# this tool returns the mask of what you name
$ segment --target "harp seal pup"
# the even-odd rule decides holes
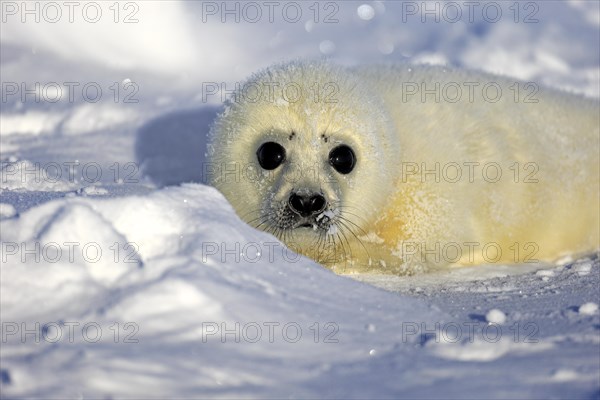
[[[546,261],[596,251],[599,247],[599,101],[488,74],[436,66],[393,65],[347,68],[323,60],[280,63],[255,74],[229,99],[212,127],[208,155],[210,169],[209,182],[223,194],[243,220],[278,237],[290,248],[340,273],[366,272],[407,274],[449,266]]]

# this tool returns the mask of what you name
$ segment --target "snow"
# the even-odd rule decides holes
[[[216,83],[229,89],[256,69],[286,58],[319,57],[323,52],[342,64],[385,61],[446,63],[504,74],[599,98],[600,4],[581,1],[537,3],[536,24],[521,21],[532,10],[522,3],[517,24],[508,3],[502,3],[505,18],[492,24],[477,14],[471,23],[464,12],[460,23],[421,21],[422,14],[403,13],[403,2],[337,2],[336,23],[324,23],[334,8],[321,7],[318,17],[303,3],[303,16],[296,24],[284,20],[278,8],[271,23],[265,7],[261,21],[221,22],[222,14],[209,14],[201,2],[170,1],[121,4],[118,24],[109,3],[102,3],[104,19],[95,24],[87,23],[76,9],[75,23],[22,20],[5,8],[21,2],[4,2],[1,42],[2,108],[0,115],[0,301],[2,330],[0,379],[3,398],[509,398],[597,398],[600,394],[600,261],[597,255],[565,257],[555,264],[487,265],[406,277],[379,275],[339,276],[294,253],[268,234],[252,229],[237,217],[222,195],[204,184],[207,131],[219,108],[221,94],[202,93],[203,83]],[[80,89],[88,83],[101,88],[102,97],[94,103]],[[122,23],[137,6],[137,23]],[[71,99],[65,83],[78,82]],[[21,84],[34,93],[23,97]]]
[[[366,20],[370,20],[375,16],[375,12],[374,8],[370,5],[366,4],[361,4],[357,9],[357,14],[361,19]]]
[[[0,218],[10,218],[16,215],[17,214],[16,210],[11,204],[1,203],[0,204]]]
[[[495,309],[491,309],[486,315],[486,319],[489,323],[498,324],[502,324],[506,322],[506,315],[501,310]]]
[[[579,313],[585,315],[594,315],[598,310],[598,304],[592,302],[588,302],[579,307]]]

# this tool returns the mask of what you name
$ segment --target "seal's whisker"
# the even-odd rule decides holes
[[[338,222],[344,226],[350,232],[363,248],[364,249],[366,253],[368,258],[370,258],[370,255],[366,247],[362,241],[354,232],[349,226],[344,223],[344,220],[340,219]]]
[[[343,209],[346,208],[351,208],[349,207],[341,206],[338,208],[342,211],[339,211],[345,214],[351,215],[366,222],[366,220],[363,216],[350,212],[346,210]]]
[[[344,238],[349,248],[350,256],[352,259],[352,250],[351,245],[348,239],[343,230],[343,226],[341,226],[337,223],[340,221],[336,221],[336,226]]]
[[[357,224],[348,218],[340,214],[339,216],[339,220],[342,221],[344,221],[352,225],[358,229],[362,235],[367,236],[368,236],[368,233]]]
[[[341,241],[339,230],[337,234],[336,232],[336,235],[339,240],[344,256],[344,268],[343,270],[345,271],[347,264],[349,260],[348,256],[346,252],[345,246],[342,240]],[[351,253],[351,249],[349,246],[350,258],[352,257]]]
[[[319,235],[317,239],[314,243],[315,243],[315,252],[317,255],[318,259],[322,259],[325,245],[325,235],[321,232],[319,232]],[[323,249],[320,248],[323,247]]]
[[[254,209],[256,210],[252,210],[245,212],[246,213],[240,215],[240,218],[244,220],[246,220],[247,217],[253,213],[261,213],[262,210],[260,209]]]

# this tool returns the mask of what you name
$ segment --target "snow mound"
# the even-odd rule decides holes
[[[273,238],[242,223],[217,191],[198,184],[160,190],[146,197],[135,196],[105,199],[73,197],[52,201],[24,212],[20,217],[2,221],[2,280],[3,368],[10,381],[2,387],[12,396],[76,396],[162,397],[177,394],[192,396],[221,389],[223,395],[235,394],[254,386],[257,394],[312,393],[301,382],[317,378],[319,369],[328,370],[337,356],[343,364],[368,361],[372,349],[386,350],[393,346],[388,340],[398,328],[388,323],[401,317],[417,320],[434,320],[439,313],[423,302],[408,298],[396,301],[398,296],[336,275],[309,260],[292,253]],[[281,371],[280,362],[288,363],[293,373]],[[266,364],[247,368],[259,360]],[[52,365],[53,375],[46,371]]]

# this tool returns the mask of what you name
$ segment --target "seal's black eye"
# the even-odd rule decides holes
[[[337,171],[342,174],[346,174],[350,173],[353,169],[356,163],[356,157],[353,151],[349,146],[345,145],[340,145],[332,150],[329,155],[329,162],[335,169]]]
[[[280,144],[273,142],[267,142],[262,144],[257,151],[257,156],[260,166],[266,170],[272,170],[278,167],[285,159],[286,153],[284,148]]]

